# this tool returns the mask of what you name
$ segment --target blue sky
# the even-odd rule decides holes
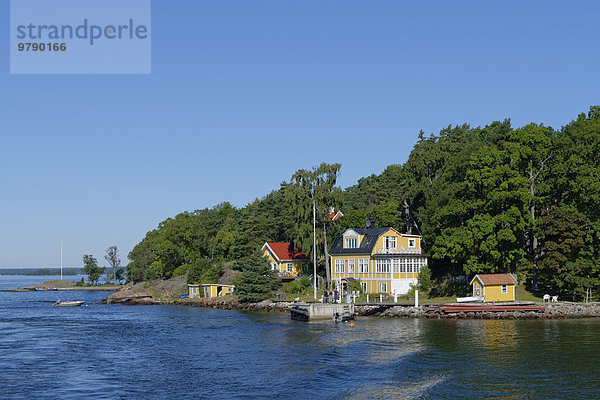
[[[119,246],[123,262],[134,244],[161,221],[180,212],[212,206],[225,200],[240,207],[276,188],[296,170],[324,162],[342,162],[340,182],[343,188],[392,164],[405,162],[420,130],[435,132],[450,124],[481,125],[511,117],[514,127],[536,121],[559,128],[600,100],[598,2],[507,1],[503,2],[457,1],[404,2],[239,0],[234,1],[152,0],[152,75],[9,75],[8,2],[1,2],[0,19],[5,35],[0,42],[0,210],[0,267],[58,266],[61,241],[65,250],[65,266],[80,266],[82,254],[93,254],[104,263],[103,252],[110,244]]]

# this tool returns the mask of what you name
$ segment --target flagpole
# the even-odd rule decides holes
[[[316,238],[316,209],[314,195],[314,188],[313,191],[313,238],[314,246],[313,250],[314,268],[314,298],[316,301],[317,297],[317,271]]]
[[[62,281],[63,277],[63,247],[61,242],[61,255],[60,272],[60,278]]]

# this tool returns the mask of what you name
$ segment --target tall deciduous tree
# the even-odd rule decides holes
[[[510,155],[510,165],[514,166],[527,181],[528,200],[527,209],[529,217],[529,244],[533,271],[532,282],[532,291],[538,292],[538,279],[539,235],[538,229],[539,221],[539,210],[542,205],[543,197],[548,191],[548,183],[545,176],[549,169],[549,163],[554,155],[552,142],[554,135],[554,129],[533,123],[511,132],[507,135],[506,147]]]
[[[118,250],[117,246],[111,246],[106,249],[106,253],[104,257],[109,264],[113,271],[113,284],[117,284],[116,273],[121,263],[121,260],[118,255]]]
[[[294,241],[295,245],[314,258],[316,256],[313,244],[319,235],[313,232],[313,213],[316,209],[314,218],[324,225],[322,238],[324,249],[326,279],[328,283],[332,280],[328,266],[329,261],[327,255],[326,226],[328,216],[331,208],[338,208],[342,200],[342,190],[337,185],[337,176],[342,164],[329,164],[323,163],[310,170],[298,170],[292,176],[290,184],[286,188],[286,198],[290,203],[295,220]]]

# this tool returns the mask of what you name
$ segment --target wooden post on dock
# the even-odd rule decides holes
[[[415,290],[415,307],[418,307],[419,305],[419,294],[418,290]]]
[[[369,303],[369,295],[367,292],[366,298],[366,302]]]

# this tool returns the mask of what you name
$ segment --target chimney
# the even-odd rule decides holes
[[[375,219],[376,218],[367,216],[366,224],[366,228],[369,229],[375,228]]]

